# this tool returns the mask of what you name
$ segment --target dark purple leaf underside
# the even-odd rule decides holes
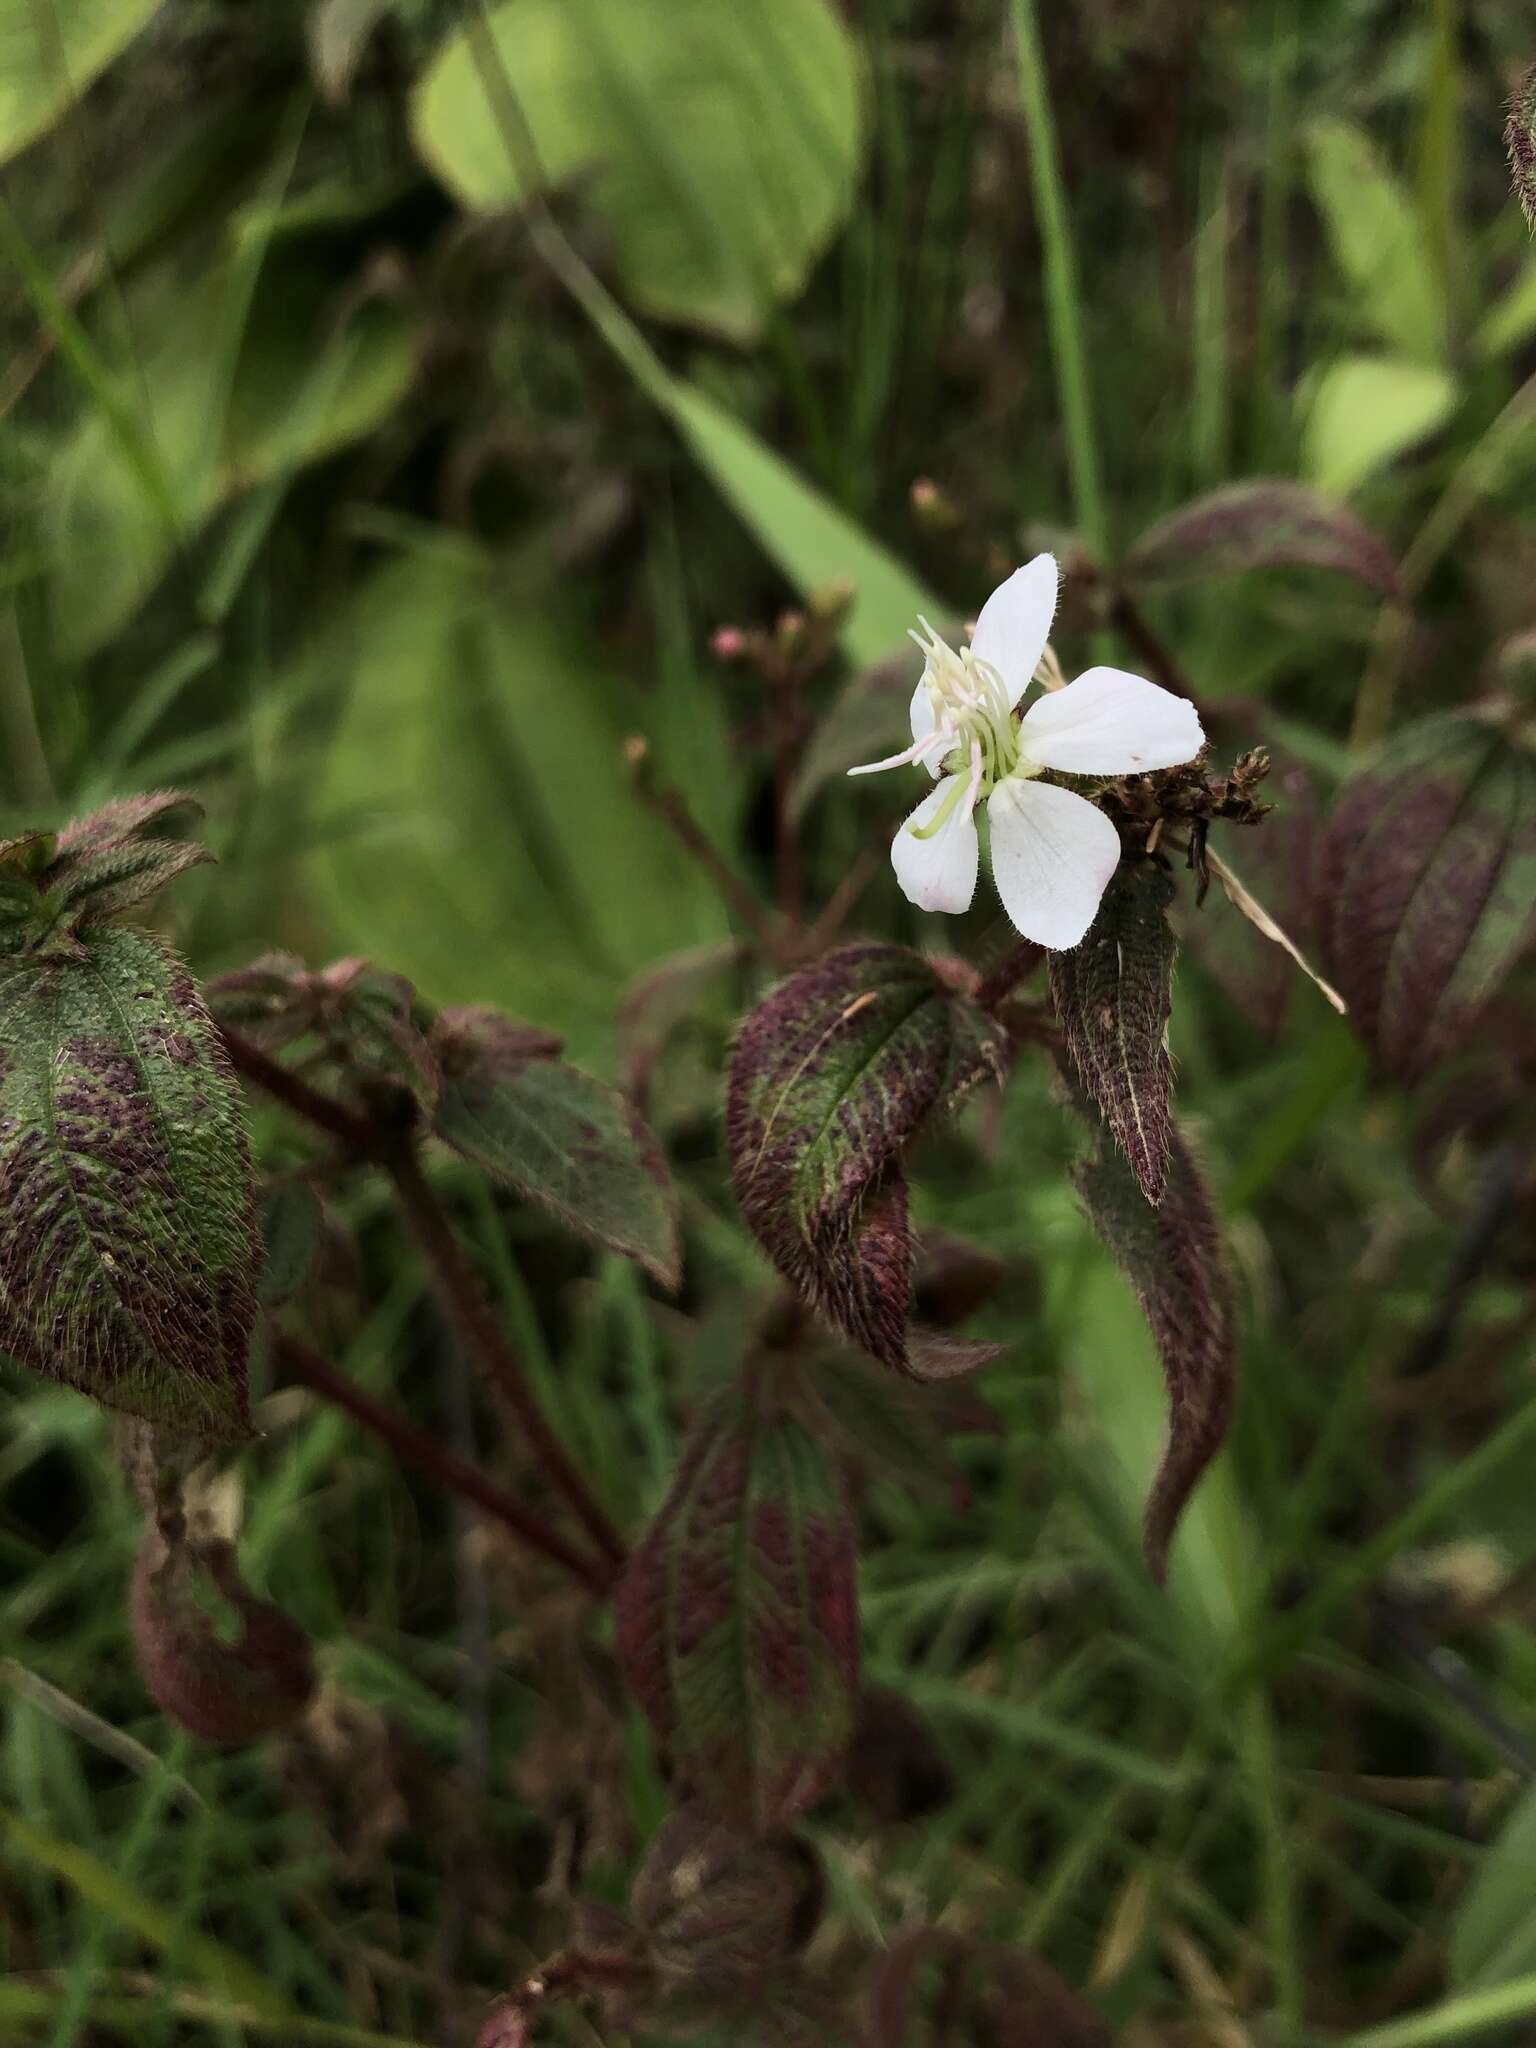
[[[618,1646],[626,1680],[667,1750],[681,1784],[730,1824],[768,1834],[814,1803],[839,1775],[853,1724],[857,1693],[858,1653],[854,1548],[850,1522],[835,1466],[789,1415],[763,1413],[751,1393],[733,1390],[719,1398],[696,1428],[667,1499],[630,1560],[617,1597]]]
[[[1390,549],[1348,510],[1293,480],[1257,479],[1227,485],[1176,510],[1144,533],[1132,548],[1125,562],[1125,576],[1135,584],[1170,583],[1270,566],[1310,566],[1341,573],[1388,597],[1398,593],[1397,571]]]
[[[1314,877],[1321,951],[1350,1008],[1351,1020],[1390,1073],[1410,1083],[1458,1048],[1516,960],[1536,942],[1536,761],[1487,727],[1464,718],[1431,720],[1404,735],[1375,766],[1345,788],[1319,842]]]
[[[1094,1134],[1094,1150],[1074,1167],[1074,1180],[1090,1220],[1125,1273],[1146,1316],[1162,1365],[1170,1402],[1167,1444],[1146,1505],[1143,1538],[1148,1567],[1160,1583],[1165,1578],[1171,1541],[1191,1493],[1224,1440],[1233,1406],[1236,1360],[1234,1304],[1219,1231],[1201,1175],[1181,1133],[1172,1126],[1167,1178],[1161,1204],[1154,1209],[1145,1199],[1124,1157],[1086,1103],[1080,1106]]]
[[[1175,893],[1171,876],[1152,860],[1123,861],[1112,877],[1092,926],[1076,949],[1051,954],[1049,970],[1053,1000],[1074,1065],[1129,1162],[1149,1202],[1159,1202],[1166,1180],[1172,1130],[1168,1103],[1171,1069],[1165,1044],[1177,947],[1166,913]]]
[[[117,1408],[191,1435],[236,1438],[246,1431],[246,1355],[255,1313],[253,1281],[258,1249],[240,1096],[200,993],[187,971],[149,935],[105,927],[91,935],[83,955],[0,964],[0,1346],[31,1367]]]

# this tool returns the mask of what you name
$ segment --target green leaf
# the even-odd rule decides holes
[[[185,968],[147,934],[107,926],[90,933],[78,954],[0,961],[0,1346],[27,1365],[115,1407],[190,1435],[232,1439],[246,1432],[246,1355],[255,1312],[253,1277],[258,1255],[249,1162],[239,1096],[201,994]]]
[[[1419,362],[1439,362],[1445,351],[1445,305],[1414,208],[1366,131],[1338,118],[1313,121],[1303,132],[1313,198],[1324,218],[1335,259],[1353,289],[1359,317],[1383,341]]]
[[[1449,1956],[1451,1982],[1461,1990],[1498,1985],[1536,1969],[1536,1924],[1530,1911],[1531,1871],[1536,1865],[1536,1787],[1519,1797],[1486,1851],[1456,1909],[1452,1925]]]
[[[258,1288],[259,1305],[268,1313],[296,1296],[314,1268],[325,1230],[325,1209],[319,1196],[306,1181],[287,1181],[275,1188],[262,1206],[260,1232],[264,1253]]]
[[[624,295],[642,312],[701,326],[744,343],[760,334],[775,303],[794,297],[852,204],[862,147],[859,74],[853,40],[827,0],[775,0],[774,7],[721,11],[716,0],[509,0],[446,44],[421,81],[412,112],[416,145],[429,167],[461,201],[477,208],[511,207],[531,192],[574,180],[609,232]]]
[[[1311,566],[1345,574],[1388,597],[1397,591],[1397,571],[1388,547],[1345,508],[1331,503],[1304,485],[1288,479],[1255,479],[1224,486],[1177,509],[1139,536],[1124,561],[1123,574],[1137,585],[1175,583],[1281,564]]]
[[[1342,791],[1319,844],[1315,871],[1319,948],[1349,1007],[1349,1020],[1389,1071],[1410,1082],[1464,1044],[1479,1014],[1536,935],[1536,758],[1487,724],[1455,715],[1423,721],[1401,734]]]
[[[907,1330],[914,1260],[901,1156],[935,1108],[986,1070],[990,1021],[971,1018],[926,962],[906,949],[881,943],[844,946],[785,980],[750,1014],[741,1028],[731,1065],[727,1106],[727,1137],[737,1198],[750,1228],[783,1274],[843,1333],[888,1365],[924,1378],[979,1362],[974,1348],[934,1337],[913,1348]]]
[[[404,396],[415,370],[412,323],[396,305],[373,297],[337,324],[335,280],[322,263],[297,255],[266,262],[242,330],[242,262],[206,266],[191,279],[166,265],[130,291],[130,308],[143,382],[135,387],[135,406],[154,422],[154,449],[179,504],[179,526],[190,534],[237,493],[322,459],[374,427]],[[149,498],[137,468],[104,411],[85,414],[50,461],[41,514],[51,560],[46,586],[55,644],[67,656],[87,655],[130,617],[168,568],[178,544],[178,529]]]
[[[1076,948],[1049,954],[1050,991],[1073,1064],[1132,1169],[1148,1202],[1160,1202],[1167,1176],[1172,1130],[1168,1104],[1171,1069],[1165,1042],[1170,1013],[1177,944],[1166,915],[1175,893],[1171,875],[1151,860],[1123,860],[1110,880],[1091,928]]]
[[[489,1001],[560,1031],[578,1059],[599,1064],[610,1055],[616,987],[636,971],[682,947],[722,935],[724,916],[715,900],[703,901],[688,863],[662,825],[639,806],[620,749],[645,710],[645,695],[542,593],[524,597],[505,562],[444,546],[391,563],[331,614],[285,683],[297,696],[341,685],[345,701],[313,786],[306,870],[321,922],[347,948],[390,963],[436,1004]]]
[[[1159,1352],[1170,1401],[1168,1439],[1145,1508],[1143,1541],[1148,1567],[1160,1583],[1166,1578],[1170,1543],[1193,1490],[1225,1438],[1233,1401],[1236,1345],[1233,1301],[1217,1224],[1201,1174],[1177,1126],[1170,1126],[1168,1169],[1161,1203],[1155,1209],[1146,1199],[1125,1158],[1091,1104],[1081,1100],[1078,1107],[1093,1137],[1093,1150],[1073,1168],[1073,1178],[1086,1213],[1135,1291]]]
[[[473,1163],[547,1209],[580,1237],[639,1261],[664,1286],[674,1290],[681,1279],[675,1197],[664,1159],[650,1131],[616,1091],[553,1056],[550,1038],[485,1008],[444,1011],[433,1032],[432,1045],[442,1076],[442,1096],[431,1125],[436,1134]]]
[[[774,1833],[821,1797],[841,1771],[857,1707],[858,1643],[853,1535],[836,1471],[818,1445],[792,1418],[776,1412],[756,1382],[721,1394],[698,1423],[663,1506],[631,1558],[617,1593],[618,1649],[625,1677],[684,1783],[724,1820],[759,1833]]]
[[[158,10],[161,0],[66,0],[66,4],[35,5],[33,0],[0,0],[0,165],[43,134],[146,25]]]
[[[1347,496],[1391,464],[1396,457],[1433,433],[1447,420],[1460,399],[1457,383],[1439,367],[1387,356],[1359,355],[1340,357],[1309,382],[1303,395],[1306,410],[1301,464],[1309,484],[1326,495]]]

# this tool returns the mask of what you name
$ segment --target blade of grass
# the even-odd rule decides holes
[[[1109,559],[1110,536],[1095,436],[1086,341],[1076,259],[1059,164],[1049,85],[1041,49],[1034,0],[1012,0],[1012,16],[1026,124],[1034,203],[1043,247],[1047,315],[1067,449],[1075,519],[1086,543],[1100,563]]]

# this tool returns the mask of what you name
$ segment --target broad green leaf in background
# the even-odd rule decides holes
[[[471,547],[416,550],[382,568],[328,619],[300,663],[298,695],[311,674],[340,686],[344,701],[314,788],[307,872],[314,909],[339,946],[391,963],[436,1004],[489,1001],[565,1035],[577,1060],[602,1067],[611,1062],[614,993],[636,970],[671,952],[724,935],[724,914],[663,829],[635,800],[621,742],[645,709],[597,648],[550,606],[546,587],[525,599],[508,588],[509,571]]]
[[[549,187],[575,177],[611,233],[623,292],[639,310],[748,341],[760,333],[774,303],[794,297],[852,203],[861,153],[860,80],[853,41],[827,0],[775,0],[772,6],[722,7],[717,0],[509,0],[488,18],[488,39],[466,29],[446,44],[422,81],[413,110],[417,148],[454,195],[477,209],[511,206],[535,186]],[[501,63],[528,134],[508,137],[481,61]]]
[[[1304,130],[1308,174],[1314,199],[1323,216],[1337,263],[1351,285],[1360,319],[1385,343],[1420,362],[1439,362],[1446,346],[1444,302],[1413,206],[1367,133],[1342,119],[1321,119]]]
[[[40,0],[0,0],[0,164],[42,135],[145,26],[158,9],[161,0]]]
[[[1322,493],[1346,497],[1445,422],[1459,398],[1456,383],[1448,373],[1434,365],[1381,355],[1350,355],[1334,361],[1302,390],[1304,413],[1302,465],[1307,480]]]
[[[1510,1810],[1457,1907],[1450,1939],[1450,1973],[1452,1984],[1464,1989],[1494,1985],[1536,1970],[1536,1919],[1531,1910],[1532,1873],[1536,1868],[1536,1789],[1527,1790]]]
[[[266,265],[242,331],[236,317],[236,266],[219,266],[193,281],[164,271],[135,295],[129,314],[141,353],[145,425],[179,502],[184,538],[238,491],[322,458],[364,433],[388,413],[408,389],[416,360],[411,324],[399,308],[370,299],[338,325],[332,283],[320,265],[283,260]],[[179,536],[149,497],[102,411],[92,411],[68,434],[52,460],[41,513],[50,559],[46,588],[56,647],[67,655],[86,655],[123,625],[170,565]]]

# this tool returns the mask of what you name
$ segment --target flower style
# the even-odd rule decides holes
[[[1065,687],[1043,694],[1018,721],[1013,715],[1044,655],[1057,600],[1058,572],[1054,557],[1043,553],[1012,574],[985,602],[968,648],[952,650],[924,620],[913,635],[926,660],[909,708],[913,744],[898,755],[848,771],[860,775],[920,762],[937,781],[894,837],[891,860],[908,900],[927,911],[961,913],[972,903],[980,861],[975,806],[986,797],[994,878],[1005,909],[1022,936],[1050,949],[1071,949],[1087,932],[1121,853],[1118,833],[1108,817],[1083,796],[1039,779],[1044,771],[1111,777],[1172,767],[1195,758],[1205,741],[1194,705],[1134,674],[1104,666],[1091,668]]]

